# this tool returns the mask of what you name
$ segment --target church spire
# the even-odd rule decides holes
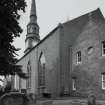
[[[37,23],[37,19],[36,10],[36,5],[35,0],[32,0],[31,6],[30,17],[30,21],[28,25],[27,26],[27,30],[26,41],[25,39],[26,46],[25,53],[26,53],[36,45],[40,40],[39,31],[39,27]]]
[[[35,0],[32,0],[31,9],[31,10],[30,16],[34,16],[32,15],[36,16],[36,7]]]
[[[36,9],[36,5],[35,0],[32,0],[31,8],[30,17],[30,23],[36,23],[37,25],[37,20]]]

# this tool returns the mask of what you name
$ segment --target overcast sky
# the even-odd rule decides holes
[[[40,35],[41,39],[45,36],[60,23],[62,23],[77,17],[87,13],[94,10],[98,8],[100,8],[105,18],[105,0],[36,0],[37,14],[38,21],[37,19],[40,29]],[[31,4],[31,0],[26,0],[27,2],[26,13],[22,14],[20,21],[20,24],[23,29],[23,34],[22,32],[21,37],[17,38],[14,43],[14,44],[16,47],[17,48],[21,48],[21,50],[17,53],[19,54],[18,58],[22,57],[24,55],[25,45],[25,39],[27,30],[26,27],[27,23],[28,25],[29,20],[30,8]]]

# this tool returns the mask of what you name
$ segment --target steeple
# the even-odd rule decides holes
[[[32,0],[31,7],[30,16],[30,20],[27,26],[27,33],[25,42],[26,46],[25,53],[26,53],[36,45],[40,40],[39,31],[39,27],[37,23],[37,19],[36,10],[36,5],[35,0]]]
[[[32,15],[34,15],[36,16],[36,7],[35,0],[32,0],[31,9],[30,17]]]
[[[37,23],[36,8],[35,0],[32,0],[31,8],[30,17],[30,23]]]

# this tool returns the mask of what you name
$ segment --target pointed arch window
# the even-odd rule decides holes
[[[21,78],[19,76],[19,89],[21,89]]]
[[[76,78],[72,78],[72,90],[75,91],[76,91]]]
[[[46,84],[45,81],[45,76],[46,62],[45,56],[42,52],[39,59],[39,83],[40,93],[44,93],[45,85]]]
[[[31,88],[31,67],[30,60],[27,65],[27,72],[28,78],[26,82],[26,88]]]

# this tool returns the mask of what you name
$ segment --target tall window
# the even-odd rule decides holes
[[[19,76],[19,89],[21,89],[21,78]]]
[[[30,60],[27,65],[27,72],[28,78],[26,82],[26,88],[31,88],[31,67]]]
[[[46,65],[46,61],[45,57],[43,53],[41,53],[41,55],[39,59],[39,81],[40,93],[44,93],[45,87],[45,73]]]
[[[81,51],[78,51],[76,57],[77,55],[77,64],[80,64],[81,62]]]
[[[14,88],[17,89],[17,75],[15,75],[14,78]]]
[[[105,89],[105,73],[103,73],[102,76],[102,89]]]
[[[102,44],[102,56],[105,56],[105,41],[103,41]]]
[[[76,89],[76,78],[72,78],[72,90],[75,91]]]

